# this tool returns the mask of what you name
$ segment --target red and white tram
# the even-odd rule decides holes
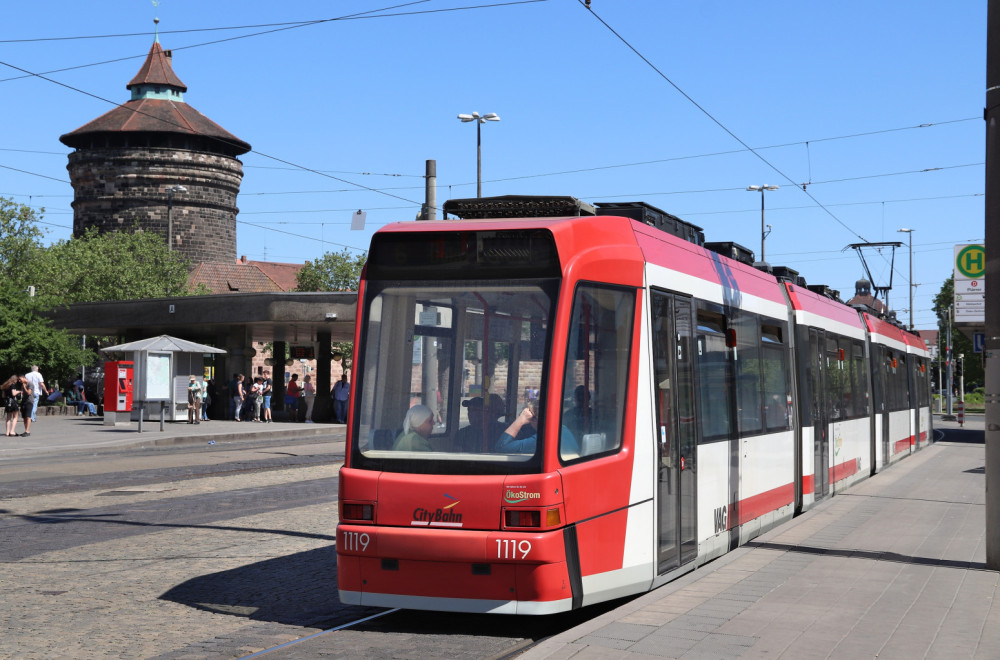
[[[748,540],[885,465],[929,439],[930,423],[925,351],[920,341],[887,322],[854,310],[790,274],[780,278],[752,267],[752,255],[733,244],[704,244],[700,229],[644,204],[600,205],[600,212],[572,198],[489,198],[448,202],[446,210],[472,219],[393,224],[374,235],[360,290],[352,400],[345,463],[340,472],[337,543],[339,595],[343,603],[468,612],[548,614],[650,590]]]

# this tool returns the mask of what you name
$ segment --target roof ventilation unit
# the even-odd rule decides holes
[[[800,276],[798,271],[785,266],[776,266],[772,268],[774,276],[780,281],[789,282],[803,288],[808,288],[804,277]]]
[[[602,215],[616,215],[630,218],[646,224],[700,246],[704,244],[704,234],[702,228],[644,202],[596,202],[594,205]]]
[[[502,196],[447,200],[443,207],[445,218],[450,214],[462,219],[524,218],[543,217],[591,216],[596,214],[593,206],[570,196],[544,196],[508,195]]]
[[[712,251],[750,266],[754,265],[754,252],[734,242],[705,242],[704,247]]]
[[[839,302],[841,301],[839,291],[831,288],[827,285],[808,285],[807,288],[811,291],[818,294]]]

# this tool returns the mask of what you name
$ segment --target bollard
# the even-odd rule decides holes
[[[960,426],[964,425],[964,400],[959,400],[955,405],[957,416],[957,420]]]

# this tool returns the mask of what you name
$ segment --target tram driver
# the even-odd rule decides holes
[[[497,420],[498,416],[505,412],[504,399],[497,394],[489,394],[486,404],[483,397],[474,397],[461,403],[467,410],[469,425],[462,428],[455,434],[454,445],[455,451],[469,453],[481,453],[489,450],[504,431],[505,425]]]

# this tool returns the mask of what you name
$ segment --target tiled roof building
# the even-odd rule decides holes
[[[233,263],[200,263],[189,273],[188,284],[193,288],[203,283],[214,294],[241,293],[260,293],[290,291],[294,290],[297,284],[296,275],[303,265],[268,262],[249,261],[245,256]]]

